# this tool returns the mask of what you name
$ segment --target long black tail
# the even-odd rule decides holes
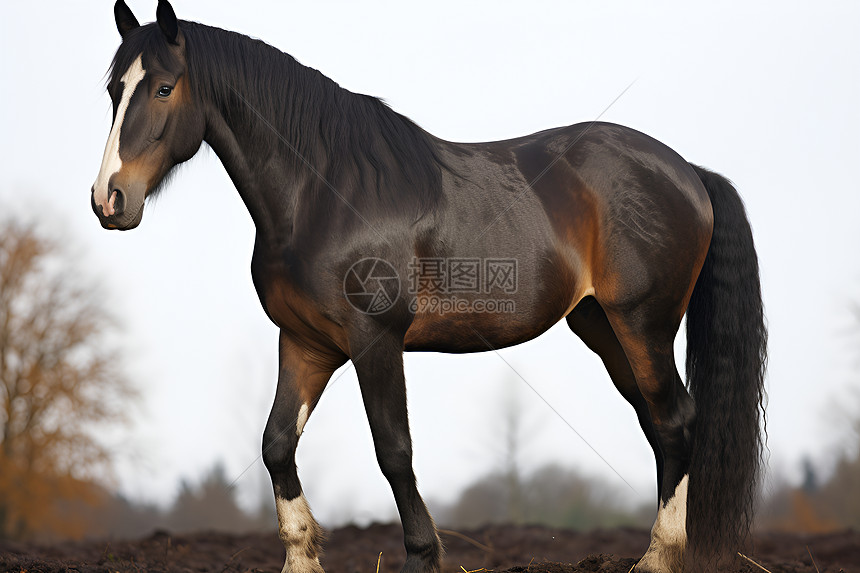
[[[743,203],[737,191],[726,178],[702,168],[693,166],[707,189],[714,211],[714,230],[706,260],[699,276],[687,310],[687,381],[697,409],[694,444],[690,472],[687,526],[690,550],[694,559],[734,555],[747,539],[751,524],[762,456],[762,428],[767,335],[761,293],[758,262],[750,226]]]

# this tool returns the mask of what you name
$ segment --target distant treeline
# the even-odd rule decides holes
[[[148,535],[158,528],[177,533],[200,530],[215,530],[237,533],[274,530],[278,526],[273,503],[266,495],[256,511],[246,511],[239,505],[221,464],[216,464],[198,483],[183,481],[172,505],[168,508],[133,502],[91,483],[77,482],[75,498],[54,501],[53,510],[44,512],[52,518],[26,536],[39,539],[78,538],[135,538]],[[549,464],[523,476],[502,472],[493,472],[475,481],[451,505],[431,504],[437,523],[448,528],[471,528],[490,523],[540,524],[584,530],[622,526],[651,527],[656,509],[649,506],[634,508],[625,505],[616,487],[585,478],[573,470]],[[807,465],[806,478],[801,486],[793,487],[784,483],[762,501],[758,526],[764,529],[800,532],[821,532],[860,526],[860,454],[859,450],[855,456],[844,455],[827,481],[819,483],[811,464]]]
[[[803,482],[798,486],[794,486],[778,479],[776,487],[764,497],[758,516],[759,527],[763,529],[817,533],[850,528],[860,531],[860,440],[855,440],[857,444],[853,452],[845,453],[840,456],[831,475],[822,481],[815,464],[808,459],[804,460]]]
[[[455,503],[434,509],[437,523],[456,528],[472,528],[487,524],[537,524],[583,530],[622,526],[650,527],[656,514],[656,505],[635,508],[620,495],[619,486],[606,484],[584,477],[575,470],[555,465],[545,465],[523,476],[517,471],[500,471],[489,473],[464,489]]]
[[[46,539],[69,538],[138,538],[160,529],[177,533],[201,530],[215,530],[237,533],[274,530],[278,525],[273,500],[264,495],[257,510],[249,513],[239,505],[222,464],[215,464],[197,484],[183,479],[176,498],[170,507],[162,508],[155,504],[133,502],[100,486],[85,482],[77,482],[77,496],[54,501],[51,510],[44,512],[52,517],[26,537]],[[549,464],[526,476],[504,472],[489,473],[465,489],[453,504],[431,504],[437,522],[447,527],[468,528],[490,523],[532,523],[581,529],[627,525],[649,527],[656,510],[649,507],[632,510],[624,506],[614,488],[583,477],[572,470]]]
[[[107,537],[117,539],[142,537],[160,529],[178,533],[202,530],[215,530],[239,533],[276,530],[277,522],[273,499],[261,504],[256,512],[247,512],[237,502],[234,489],[230,485],[223,465],[217,462],[196,484],[184,479],[180,484],[179,492],[171,506],[165,509],[155,504],[134,502],[94,484],[80,484],[85,494],[73,499],[57,500],[55,514],[58,521],[67,523],[59,537],[83,538],[100,538]],[[31,537],[51,539],[59,536],[50,523]]]

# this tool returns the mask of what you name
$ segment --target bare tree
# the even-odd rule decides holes
[[[38,235],[33,227],[7,221],[0,223],[0,537],[24,537],[36,534],[77,535],[80,524],[57,518],[56,506],[64,500],[85,498],[93,489],[86,481],[103,474],[110,461],[107,450],[92,435],[99,425],[121,421],[125,403],[132,393],[126,380],[119,374],[118,359],[106,338],[112,324],[99,300],[99,290],[82,279],[59,245]]]
[[[182,479],[179,493],[171,510],[168,521],[171,531],[184,532],[202,529],[237,532],[247,532],[257,528],[257,524],[251,515],[246,514],[238,504],[235,497],[235,491],[231,486],[224,464],[217,461],[196,486]]]

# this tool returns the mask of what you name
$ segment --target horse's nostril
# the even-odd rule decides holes
[[[124,213],[125,201],[124,193],[118,189],[113,189],[111,200],[112,204],[115,217],[116,216],[120,216]],[[115,197],[113,196],[115,193]]]

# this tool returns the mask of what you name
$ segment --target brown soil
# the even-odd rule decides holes
[[[81,573],[150,572],[178,573],[212,571],[230,573],[281,571],[284,550],[275,534],[238,535],[209,532],[181,535],[158,532],[139,541],[62,542],[50,545],[0,541],[0,571],[19,573],[77,572]],[[648,545],[648,531],[622,528],[584,533],[536,526],[488,526],[477,530],[458,532],[444,530],[441,534],[447,550],[443,571],[472,572],[583,573],[588,572],[627,573]],[[749,557],[770,573],[830,573],[860,571],[860,532],[846,531],[832,534],[806,535],[772,533],[759,535]],[[367,528],[345,527],[330,532],[322,562],[328,573],[375,573],[379,562],[379,573],[397,573],[405,560],[399,525],[373,525]],[[761,573],[762,568],[740,559],[736,571]]]

